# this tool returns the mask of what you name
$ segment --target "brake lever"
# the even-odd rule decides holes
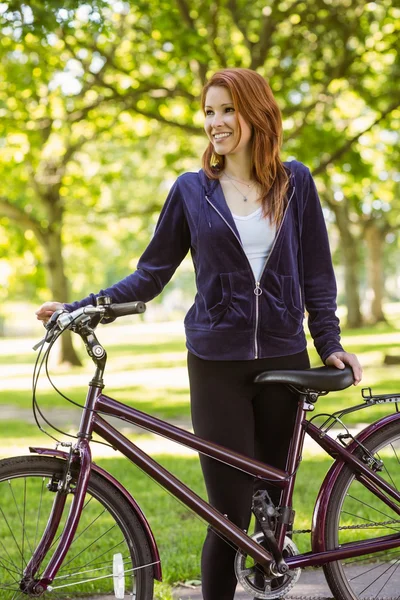
[[[32,347],[34,351],[38,350],[45,342],[48,343],[52,340],[55,334],[56,328],[56,323],[59,316],[61,313],[66,312],[65,309],[57,309],[52,315],[49,320],[45,323],[42,324],[47,330],[45,337]]]

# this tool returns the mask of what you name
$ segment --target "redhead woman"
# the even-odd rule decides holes
[[[154,236],[139,261],[135,272],[99,294],[111,296],[113,303],[151,300],[162,291],[189,250],[194,263],[197,291],[194,301],[185,318],[185,325],[193,427],[197,435],[283,469],[294,422],[296,403],[290,390],[282,385],[257,386],[253,380],[259,372],[270,369],[308,369],[309,365],[303,321],[307,310],[309,331],[323,363],[341,369],[346,365],[352,366],[355,385],[361,380],[361,368],[356,357],[344,351],[340,342],[340,328],[336,314],[336,285],[325,223],[315,184],[308,168],[298,161],[281,162],[282,128],[281,114],[267,81],[256,72],[246,69],[225,69],[214,74],[202,90],[204,126],[208,141],[201,171],[182,174],[172,187],[160,215]],[[254,481],[250,476],[205,456],[200,458],[210,503],[244,530],[249,526]],[[236,586],[234,563],[235,549],[209,528],[202,552],[202,591],[205,600],[233,600]],[[61,306],[69,311],[96,302],[96,294],[70,304],[47,302],[36,311],[38,319],[45,321]],[[279,490],[265,482],[265,487],[275,504],[279,504]]]

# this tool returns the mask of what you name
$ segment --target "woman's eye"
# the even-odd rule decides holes
[[[227,107],[226,110],[227,112],[230,111],[234,112],[235,109],[232,107]]]
[[[213,114],[211,110],[206,110],[205,113],[206,116],[208,116],[212,114]]]

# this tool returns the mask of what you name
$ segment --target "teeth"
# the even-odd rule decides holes
[[[222,134],[218,134],[214,135],[214,138],[218,140],[219,139],[221,139],[227,137],[231,135],[230,133],[220,133]]]

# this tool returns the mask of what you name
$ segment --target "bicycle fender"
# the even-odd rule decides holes
[[[152,557],[153,566],[154,576],[158,581],[162,581],[162,573],[161,562],[157,544],[149,524],[143,512],[137,503],[128,491],[109,473],[95,463],[92,463],[91,469],[104,479],[105,479],[119,491],[125,498],[141,524],[147,537]],[[42,455],[51,456],[68,460],[69,454],[60,450],[48,448],[34,447],[29,447],[30,452]]]
[[[312,522],[311,542],[312,552],[322,552],[327,550],[325,536],[328,503],[334,486],[338,477],[347,464],[338,458],[330,468],[322,484],[317,497],[313,513]],[[400,413],[396,413],[386,416],[363,429],[356,437],[357,442],[364,443],[368,437],[394,421],[400,421]],[[348,445],[347,449],[351,454],[355,452],[359,446],[355,440]]]

